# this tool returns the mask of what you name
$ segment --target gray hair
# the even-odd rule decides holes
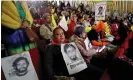
[[[43,19],[47,19],[48,16],[50,16],[50,13],[44,13],[43,15]]]
[[[88,16],[89,15],[84,15],[84,19],[86,19]]]

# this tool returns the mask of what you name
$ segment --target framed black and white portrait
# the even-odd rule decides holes
[[[97,3],[95,6],[95,20],[105,20],[106,7],[106,2],[99,2],[101,3]]]
[[[61,45],[61,51],[65,62],[69,73],[70,75],[81,71],[85,69],[86,67],[87,69],[87,66],[82,56],[75,43],[73,41],[72,43],[62,44]]]
[[[4,74],[6,78],[6,80],[28,80],[26,79],[31,80],[38,80],[38,78],[35,70],[32,63],[30,55],[28,51],[25,52],[11,56],[7,57],[1,59],[2,65],[2,67]]]

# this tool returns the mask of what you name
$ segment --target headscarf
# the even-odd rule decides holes
[[[103,21],[99,21],[96,26],[95,29],[98,33],[99,32],[103,30],[105,30],[106,27]]]
[[[79,38],[81,33],[82,34],[85,30],[85,28],[81,26],[79,26],[75,28],[74,34],[78,36]]]

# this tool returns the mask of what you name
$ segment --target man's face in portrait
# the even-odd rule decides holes
[[[71,60],[76,60],[77,58],[76,53],[76,49],[70,46],[70,48],[69,46],[66,50],[66,52],[68,56]]]
[[[29,65],[29,63],[27,59],[22,57],[21,57],[17,59],[16,59],[13,64],[13,66],[16,71],[16,75],[18,76],[22,76],[26,74],[27,74],[28,70],[27,69]]]
[[[25,60],[20,60],[16,65],[16,67],[17,71],[21,73],[21,72],[25,72],[27,69],[28,65]]]
[[[101,7],[98,8],[99,12],[102,12],[103,8]]]

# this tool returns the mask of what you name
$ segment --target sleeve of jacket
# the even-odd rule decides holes
[[[93,45],[98,46],[103,46],[109,44],[109,42],[99,42],[95,40],[93,40],[91,41]]]
[[[42,25],[40,28],[40,35],[45,39],[51,39],[52,35],[52,32],[49,31],[48,28],[47,29],[45,25]]]
[[[84,57],[89,57],[90,55],[88,51],[83,48],[80,44],[76,43],[77,46],[81,53]]]
[[[52,68],[53,64],[53,53],[51,49],[53,49],[51,47],[53,46],[49,45],[48,45],[45,50],[44,57],[43,56],[44,60],[43,58],[44,62],[43,60],[44,68],[44,72],[47,74],[45,76],[46,80],[56,80],[54,76],[53,67]]]

